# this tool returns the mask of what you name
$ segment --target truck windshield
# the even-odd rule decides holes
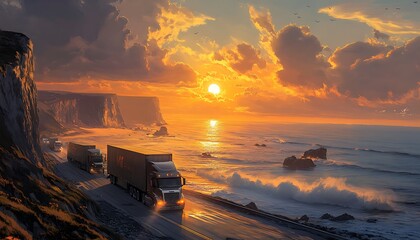
[[[104,162],[103,161],[102,156],[100,155],[98,156],[94,156],[93,158],[93,162],[100,163]]]
[[[178,178],[159,178],[158,181],[158,186],[161,188],[170,188],[181,187],[181,180],[178,176]]]

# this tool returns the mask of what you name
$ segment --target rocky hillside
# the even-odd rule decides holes
[[[46,168],[46,162],[40,151],[39,142],[37,105],[36,101],[37,93],[33,78],[33,67],[32,42],[22,34],[4,31],[0,31],[0,239],[8,238],[29,239],[110,239],[117,238],[110,231],[90,220],[87,216],[94,216],[97,210],[96,206],[92,201],[85,197],[83,193],[67,184]]]
[[[162,114],[160,109],[159,100],[157,97],[148,97],[126,96],[118,96],[120,107],[121,112],[124,118],[125,123],[128,125],[142,124],[147,125],[162,125],[166,124],[165,120],[163,119]]]
[[[125,126],[123,118],[120,112],[117,96],[114,94],[88,94],[64,92],[39,91],[39,99],[38,97],[42,128],[48,127],[55,122],[59,124],[63,127],[72,127],[76,126],[85,127],[123,127]]]

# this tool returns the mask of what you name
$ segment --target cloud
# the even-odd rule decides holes
[[[374,55],[376,53],[384,52],[383,48],[375,46],[370,46],[365,43],[361,43],[351,44],[338,50],[333,54],[332,59],[337,65],[337,69],[342,69],[338,73],[341,80],[338,86],[338,90],[354,98],[362,97],[371,100],[396,100],[402,98],[411,91],[418,89],[420,81],[420,36],[408,41],[405,45],[389,50],[382,54]],[[364,45],[364,48],[356,47]],[[369,50],[371,54],[373,56],[369,57]]]
[[[319,9],[319,13],[324,13],[332,17],[339,19],[351,20],[358,21],[364,23],[373,28],[385,33],[394,34],[407,34],[416,35],[420,34],[420,27],[419,23],[412,22],[404,19],[398,18],[391,14],[379,16],[377,9],[366,5],[366,2],[362,3],[365,5],[356,4],[352,2],[351,4],[343,4],[332,7],[327,7]]]
[[[225,49],[221,51],[215,53],[214,59],[220,61],[224,59],[228,62],[229,66],[233,68],[237,72],[244,74],[252,70],[255,65],[263,69],[266,65],[266,61],[260,56],[260,52],[251,45],[246,43],[241,43],[235,46],[237,47],[233,49]]]
[[[374,29],[373,32],[374,30],[374,38],[379,39],[377,40],[381,40],[388,41],[390,38],[390,36],[386,34],[381,32],[378,30]]]
[[[309,28],[292,25],[288,25],[278,32],[274,39],[272,41],[272,48],[279,62],[284,68],[278,72],[279,81],[284,85],[298,87],[300,86],[312,88],[322,88],[327,81],[325,71],[330,65],[324,60],[321,54],[323,48],[317,37],[316,37],[310,33]]]
[[[269,11],[257,11],[254,6],[249,6],[249,12],[251,19],[251,20],[256,28],[260,31],[265,31],[269,33],[274,35],[275,33],[274,24],[273,26],[271,14]]]
[[[89,1],[75,0],[52,1],[44,0],[22,0],[19,7],[14,4],[0,4],[0,28],[25,33],[34,41],[36,62],[35,80],[52,82],[73,81],[83,78],[103,80],[126,80],[156,82],[170,82],[174,83],[195,81],[195,73],[188,65],[167,61],[166,57],[167,51],[148,40],[149,31],[158,31],[161,27],[158,20],[162,13],[162,9],[169,11],[173,14],[177,14],[177,9],[170,5],[168,1],[136,1],[134,12],[141,13],[141,19],[136,19],[136,36],[128,29],[129,19],[121,15],[118,8],[120,1],[116,0],[93,0]]]

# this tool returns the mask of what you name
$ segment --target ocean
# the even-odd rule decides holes
[[[176,166],[187,179],[187,187],[192,189],[228,199],[243,204],[253,201],[262,210],[295,218],[305,215],[309,216],[309,222],[338,229],[379,236],[375,239],[420,239],[420,231],[418,227],[420,222],[420,128],[406,127],[322,124],[288,124],[261,122],[240,122],[211,119],[173,119],[168,122],[169,137],[150,137],[142,131],[131,131],[123,136],[118,133],[103,136],[87,135],[85,137],[102,143],[101,148],[105,149],[105,142],[112,140],[114,144],[129,144],[172,152]],[[291,170],[283,168],[282,163],[285,158],[293,155],[300,157],[307,150],[317,148],[321,146],[327,148],[327,160],[315,160],[316,167],[311,170]],[[355,217],[355,220],[340,223],[319,219],[325,212],[335,216],[347,213]],[[210,153],[211,157],[203,157],[201,153]],[[368,223],[367,219],[376,219],[376,223]],[[259,147],[254,144],[265,144],[267,147]]]

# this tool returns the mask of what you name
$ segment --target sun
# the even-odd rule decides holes
[[[212,83],[214,84],[209,85],[208,90],[208,92],[213,94],[214,95],[218,95],[220,92],[220,87],[216,84]]]

